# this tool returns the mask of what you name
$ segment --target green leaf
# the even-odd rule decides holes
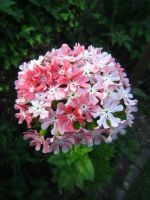
[[[42,42],[42,37],[41,39],[42,35],[40,34],[36,34],[35,37],[36,42],[39,44]]]
[[[41,4],[42,2],[38,0],[29,0],[30,2],[37,6],[41,6]]]
[[[94,178],[94,168],[90,159],[88,156],[89,155],[84,155],[86,156],[82,156],[80,160],[79,158],[75,163],[76,164],[74,164],[77,171],[82,177],[83,175],[83,179],[89,180],[93,180]]]
[[[144,91],[139,88],[133,88],[133,94],[144,99],[148,99],[149,98],[148,95],[146,95]]]
[[[74,174],[73,179],[75,183],[74,184],[81,189],[83,189],[84,184],[84,180],[80,173],[77,171],[78,172],[74,171],[73,174]]]
[[[127,117],[124,111],[120,111],[122,112],[117,112],[113,114],[114,116],[120,118],[122,120],[126,120],[127,118]]]
[[[86,122],[85,128],[89,130],[93,130],[97,125],[97,123],[95,119],[94,121],[90,122]]]
[[[12,16],[16,21],[20,21],[21,18],[23,18],[23,14],[22,10],[16,7],[15,8],[16,2],[12,0],[0,0],[0,12],[3,12],[7,14]]]
[[[77,131],[80,127],[80,123],[76,121],[74,124],[74,127]]]
[[[0,92],[4,91],[4,89],[1,85],[0,88]]]
[[[28,26],[24,25],[21,30],[20,35],[24,36],[22,35],[28,35],[33,31],[35,31],[35,28],[32,26]]]
[[[55,165],[56,166],[61,167],[66,165],[67,164],[66,161],[65,155],[60,153],[61,154],[56,155],[52,155],[48,158],[48,162],[49,162]]]
[[[41,129],[40,132],[39,132],[41,136],[44,135],[46,135],[47,131],[48,130],[45,130]]]
[[[132,38],[126,33],[122,30],[116,30],[111,33],[106,34],[111,37],[112,46],[113,45],[115,45],[116,44],[120,46],[120,47],[124,47],[129,51],[131,51],[131,46]]]
[[[67,189],[71,190],[73,186],[73,180],[69,169],[69,172],[68,170],[64,170],[63,172],[62,170],[59,178],[59,186],[63,188],[69,188]]]
[[[60,18],[61,18],[65,21],[67,21],[69,18],[69,13],[60,13]]]
[[[8,13],[11,8],[11,6],[15,5],[17,3],[13,0],[0,0],[0,10],[5,12]]]

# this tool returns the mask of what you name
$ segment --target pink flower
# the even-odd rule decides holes
[[[73,132],[74,130],[74,125],[73,127],[74,122],[81,122],[79,123],[83,122],[84,118],[80,113],[78,109],[74,108],[71,106],[65,106],[65,105],[61,103],[59,106],[61,106],[62,114],[57,114],[57,118],[59,119],[58,125],[64,129],[64,131],[69,132]]]
[[[118,134],[124,135],[126,131],[125,130],[126,126],[127,128],[127,121],[125,120],[123,121],[122,121],[119,127],[115,128],[114,127],[110,128],[110,134],[109,138],[111,138],[111,140],[116,140],[118,136]]]
[[[15,107],[16,110],[20,110],[20,112],[18,113],[16,113],[15,117],[19,119],[19,122],[17,123],[22,124],[24,120],[27,122],[27,127],[30,128],[31,128],[31,125],[30,125],[32,121],[32,118],[30,113],[28,112],[27,107],[26,105],[22,105],[16,104]]]
[[[108,129],[104,129],[98,128],[96,129],[92,132],[93,144],[98,145],[102,142],[102,136],[103,138],[102,133],[108,133]]]
[[[65,98],[66,94],[65,90],[63,89],[65,88],[60,88],[59,85],[54,85],[56,86],[50,86],[48,90],[47,91],[47,99],[51,101],[56,100],[60,100]]]
[[[46,118],[42,120],[40,120],[42,124],[41,127],[43,130],[46,130],[49,126],[54,124],[55,122],[56,124],[56,112],[51,109],[49,110],[49,114],[48,118]]]
[[[89,99],[89,95],[88,93],[84,95],[82,95],[79,97],[73,99],[72,102],[73,107],[78,108],[78,109],[81,114],[81,115],[85,116],[85,118],[88,122],[92,122],[93,120],[93,113],[96,113],[99,108],[99,106],[98,105],[94,105],[90,98]]]
[[[31,139],[30,146],[35,146],[35,150],[38,151],[42,148],[42,152],[44,153],[48,153],[49,151],[49,144],[48,140],[46,140],[45,141],[44,136],[40,136],[40,134],[35,130],[31,130],[27,132],[24,132],[24,139],[27,140],[27,139]]]
[[[49,68],[48,67],[44,67],[40,65],[36,65],[33,70],[28,70],[27,73],[22,75],[22,78],[26,80],[25,84],[27,84],[31,86],[36,90],[34,91],[40,92],[38,91],[43,91],[47,88],[48,84],[50,84],[52,80],[52,75]],[[30,91],[30,86],[29,89]]]
[[[49,151],[52,152],[54,152],[54,154],[58,154],[60,151],[61,148],[63,152],[66,153],[71,149],[73,144],[74,144],[74,142],[73,138],[66,134],[65,136],[55,136],[50,139],[51,144],[50,145]]]
[[[61,76],[58,80],[58,83],[61,84],[67,84],[67,86],[65,90],[66,92],[70,91],[68,92],[75,92],[77,90],[81,90],[85,88],[88,88],[89,86],[89,84],[87,82],[89,81],[88,77],[85,76],[81,70],[75,67],[74,68],[70,68],[70,70],[68,70],[66,74],[63,75],[65,76]]]
[[[105,98],[105,94],[102,87],[102,82],[100,79],[97,83],[89,87],[91,88],[88,89],[90,101],[93,102],[94,105],[98,103],[100,99],[101,100]]]
[[[79,128],[81,129],[76,132],[72,133],[69,134],[72,135],[75,142],[75,144],[81,144],[79,143],[84,144],[90,146],[94,145],[93,144],[92,132],[89,131],[85,129],[81,128]]]
[[[17,92],[17,96],[15,108],[17,110],[16,117],[19,123],[26,121],[29,128],[32,127],[32,121],[35,122],[41,126],[42,130],[47,130],[47,134],[44,136],[40,135],[36,130],[32,130],[25,133],[24,137],[32,139],[30,145],[34,146],[38,151],[41,147],[44,152],[52,152],[57,153],[61,150],[66,153],[74,145],[84,144],[90,146],[101,143],[101,141],[110,142],[117,138],[118,132],[124,133],[126,126],[132,126],[134,118],[133,113],[137,111],[136,105],[138,101],[133,98],[131,91],[131,85],[123,68],[115,60],[111,55],[103,51],[102,48],[94,48],[93,46],[89,46],[86,50],[84,46],[79,44],[75,44],[74,48],[70,48],[67,44],[63,44],[59,49],[53,49],[37,59],[32,60],[28,63],[24,63],[19,67],[18,78],[15,82],[15,88]],[[92,132],[86,125],[90,123],[94,126]],[[123,121],[121,117],[125,117]],[[103,134],[106,133],[107,137]]]
[[[79,55],[84,53],[84,46],[82,46],[78,43],[76,43],[74,47],[74,49],[72,53],[74,57],[75,55],[75,57],[79,56]]]
[[[55,111],[51,109],[49,111],[49,117],[41,120],[39,121],[42,123],[41,127],[44,131],[45,130],[50,126],[52,126],[53,127],[51,131],[51,134],[54,135],[61,134],[61,136],[64,132],[64,131],[60,125],[59,124],[59,119],[56,117],[60,114],[62,114],[62,112],[60,108],[59,110],[59,106],[58,106],[56,111]]]
[[[84,144],[89,146],[93,146],[93,142],[92,133],[87,131],[84,131],[81,133],[82,137],[82,141],[81,139],[82,144]]]

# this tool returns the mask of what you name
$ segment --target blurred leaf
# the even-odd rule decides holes
[[[82,159],[77,160],[75,163],[75,168],[77,169],[78,173],[79,173],[87,180],[93,180],[94,178],[94,169],[91,161],[87,155],[82,157],[80,158]]]
[[[23,14],[22,10],[21,10],[18,8],[13,6],[16,5],[16,2],[12,0],[0,0],[0,12],[3,12],[7,14],[12,16],[16,21],[20,21],[21,19],[22,17],[23,19]]]
[[[16,4],[17,3],[13,0],[0,0],[0,11],[3,11],[9,14],[10,11],[12,11],[11,5],[12,6]]]
[[[145,91],[143,91],[139,88],[133,88],[133,94],[136,96],[140,97],[144,99],[149,99],[149,95],[148,97],[144,92]]]
[[[117,31],[115,31],[113,32],[108,34],[109,37],[110,35],[111,39],[112,45],[115,45],[116,44],[120,46],[121,47],[125,47],[129,52],[131,49],[131,44],[130,44],[132,40],[133,39],[122,30],[118,31],[120,30]]]

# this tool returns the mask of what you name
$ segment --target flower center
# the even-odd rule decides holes
[[[84,105],[81,105],[81,110],[85,111],[87,109],[86,105],[82,104]]]
[[[104,111],[107,115],[108,114],[108,110],[105,109]]]
[[[91,87],[89,90],[90,93],[93,94],[97,91],[95,89]]]
[[[29,91],[32,92],[34,92],[34,87],[30,87]]]
[[[68,116],[67,116],[69,120],[74,121],[76,118],[74,114],[68,114]]]
[[[48,80],[47,79],[46,77],[45,77],[41,77],[41,81],[42,83]]]
[[[58,90],[55,88],[50,88],[49,91],[49,92],[53,94]]]
[[[78,85],[77,82],[73,81],[72,80],[71,85],[74,87]]]
[[[64,69],[60,69],[62,70],[59,70],[59,74],[62,75],[64,75],[64,71],[65,73]]]

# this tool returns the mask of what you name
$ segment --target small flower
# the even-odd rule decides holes
[[[84,118],[80,113],[78,109],[74,108],[73,107],[68,105],[69,106],[65,106],[65,105],[61,103],[59,106],[61,106],[62,114],[57,114],[57,118],[59,119],[58,126],[62,127],[64,130],[64,131],[68,132],[72,132],[74,131],[74,127],[73,125],[75,121],[76,123],[76,121],[81,123],[84,119]]]
[[[120,82],[120,77],[117,71],[112,71],[114,72],[104,72],[104,73],[101,77],[103,80],[103,86],[107,88],[110,86],[118,84],[119,80]]]
[[[66,75],[61,77],[60,78],[58,81],[59,84],[67,84],[67,87],[65,89],[66,92],[71,91],[69,92],[74,92],[78,90],[82,90],[84,88],[88,88],[89,86],[89,84],[87,82],[89,81],[88,77],[87,77],[83,74],[82,70],[78,69],[75,67],[74,67],[67,71]]]
[[[61,148],[63,152],[66,153],[71,149],[73,144],[74,144],[74,142],[73,138],[66,134],[65,136],[55,136],[50,139],[51,144],[50,145],[49,151],[52,152],[54,152],[54,154],[58,154],[60,151]]]
[[[132,106],[136,105],[137,101],[135,100],[133,100],[133,95],[131,93],[131,88],[130,87],[126,88],[125,88],[121,86],[118,90],[118,97],[119,95],[120,99],[123,99],[125,104],[128,105],[134,105]]]
[[[50,86],[48,90],[47,91],[47,99],[51,101],[56,100],[60,100],[65,98],[66,93],[64,89],[65,88],[60,88],[59,85],[54,85],[56,86]]]
[[[122,121],[119,127],[115,128],[114,127],[110,128],[110,132],[109,130],[110,133],[110,137],[113,139],[111,140],[116,140],[118,135],[119,134],[124,135],[126,133],[125,129],[127,126],[127,121],[125,120],[123,121]]]
[[[108,65],[110,62],[112,58],[111,55],[105,52],[102,53],[97,55],[96,53],[93,57],[93,63],[94,65],[100,67],[98,68],[102,68]]]
[[[114,116],[113,113],[114,113],[118,112],[123,111],[123,106],[118,104],[121,102],[113,100],[110,98],[106,98],[108,99],[105,99],[103,104],[101,108],[99,110],[95,115],[95,117],[100,117],[100,118],[97,122],[100,127],[103,126],[105,128],[109,128],[110,126],[109,124],[108,126],[108,121],[110,122],[112,127],[118,127],[118,126],[121,121],[121,119],[119,118]]]
[[[101,100],[104,99],[105,95],[105,92],[104,94],[103,90],[101,86],[102,86],[102,82],[100,79],[97,83],[89,87],[88,89],[90,101],[92,101],[94,105],[98,103],[100,99]]]
[[[102,142],[102,133],[105,133],[106,132],[107,134],[108,130],[106,129],[96,128],[96,129],[92,131],[93,144],[98,145]]]
[[[42,152],[44,153],[48,153],[49,151],[49,145],[48,140],[46,140],[45,141],[44,136],[40,136],[40,134],[35,130],[31,130],[27,132],[24,132],[24,138],[25,140],[30,139],[31,139],[30,146],[35,146],[35,150],[38,151],[42,148]]]
[[[51,133],[53,135],[57,135],[58,133],[62,135],[64,132],[64,131],[60,125],[59,127],[59,118],[58,120],[57,115],[62,114],[62,112],[59,108],[59,105],[56,111],[55,111],[51,109],[49,111],[49,117],[44,119],[41,119],[40,122],[42,123],[41,126],[42,129],[45,130],[50,126],[52,126]]]
[[[15,107],[16,110],[20,110],[20,112],[15,114],[15,117],[19,119],[19,122],[17,123],[22,124],[24,120],[27,122],[27,127],[30,128],[31,128],[32,117],[30,113],[28,112],[27,107],[26,105],[22,105],[16,104]]]
[[[50,107],[51,103],[41,101],[37,100],[32,100],[31,103],[32,104],[29,108],[29,113],[32,113],[33,117],[35,118],[39,116],[40,116],[40,119],[43,119],[48,117],[49,113],[48,109],[47,111],[46,108]]]
[[[89,147],[93,146],[93,142],[92,133],[88,131],[83,131],[81,130],[80,134],[82,135],[82,139],[81,140],[82,144],[85,144],[89,146]]]
[[[93,105],[93,103],[89,97],[89,94],[88,93],[84,95],[82,95],[79,97],[73,99],[72,101],[72,105],[76,108],[78,108],[80,113],[81,113],[82,116],[83,114],[88,122],[92,122],[93,120],[93,113],[96,113],[99,108],[99,106],[97,105]]]
[[[135,118],[133,114],[135,112],[137,112],[137,107],[136,106],[132,106],[128,105],[125,110],[125,112],[127,116],[127,121],[129,126],[131,127],[133,123],[134,118]]]

